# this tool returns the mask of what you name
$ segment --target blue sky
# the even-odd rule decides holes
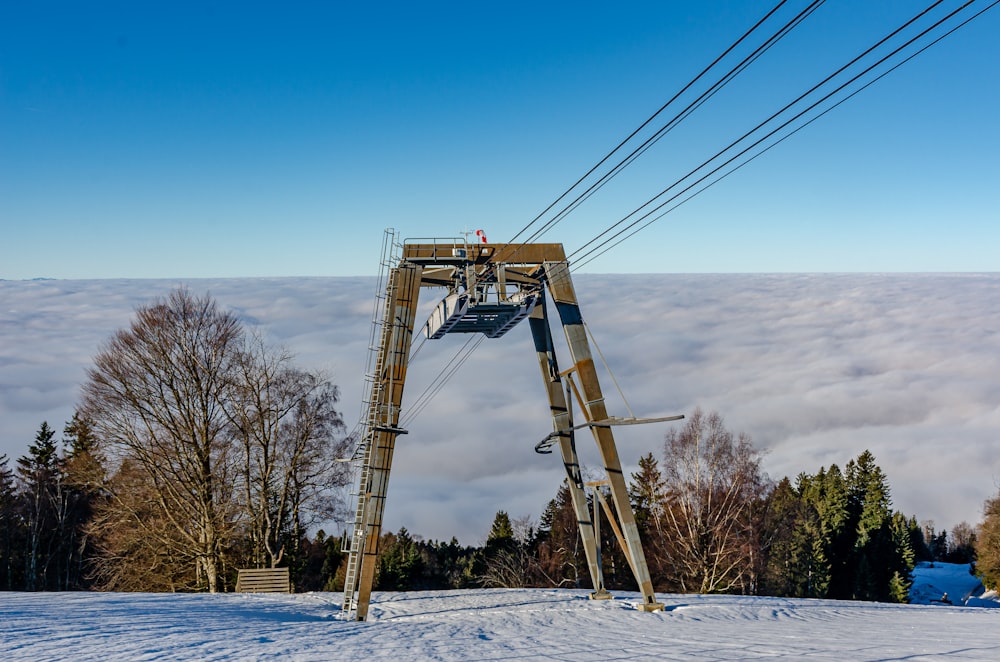
[[[507,241],[771,8],[772,2],[462,3],[44,2],[0,5],[0,279],[365,275],[375,273],[383,227],[398,227],[404,237],[452,236],[482,227],[491,241]],[[603,272],[992,271],[1000,268],[998,88],[1000,9],[992,10],[583,270]],[[608,186],[542,239],[578,247],[909,18],[925,2],[829,0],[793,32]],[[780,10],[786,19],[808,3],[798,0]],[[966,13],[990,4],[979,0]]]

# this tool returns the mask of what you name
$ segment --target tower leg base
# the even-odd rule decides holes
[[[648,612],[663,611],[665,607],[663,603],[654,602],[652,603],[645,603],[637,606],[638,610]]]
[[[612,594],[603,588],[599,590],[589,594],[589,599],[594,600],[608,600],[613,599]]]

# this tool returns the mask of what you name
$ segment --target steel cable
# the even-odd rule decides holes
[[[768,124],[779,117],[901,32],[939,5],[944,0],[937,0],[929,6],[834,72],[734,141],[640,206],[572,252],[569,257],[577,257],[581,267],[599,254],[607,252],[606,244],[622,235],[710,177],[761,144],[859,79],[961,12],[977,0],[968,1],[856,75],[773,130],[657,206],[646,212],[600,244],[587,251],[585,249],[620,226],[720,157],[755,134]],[[952,33],[953,29],[927,45],[927,47]],[[968,20],[973,19],[983,12],[979,12]],[[992,4],[982,11],[991,9]],[[640,230],[649,226],[645,223]],[[616,246],[621,242],[616,242],[612,245]]]
[[[1000,0],[994,0],[990,4],[909,55],[905,58],[835,103],[772,143],[699,189],[673,206],[658,214],[636,229],[609,245],[605,242],[603,250],[596,252],[600,247],[589,252],[582,260],[575,263],[571,269],[573,271],[584,266],[636,234],[664,216],[709,188],[765,153],[785,140],[814,122],[876,82],[880,80],[904,64],[964,26],[999,4]],[[953,12],[920,35],[903,46],[911,45],[915,39],[923,36],[928,32],[975,1],[972,0]],[[696,182],[695,185],[732,162],[732,158],[724,164]],[[667,204],[691,188],[690,186],[663,204]],[[895,51],[875,64],[880,64],[899,52]],[[629,228],[616,234],[612,239],[619,236]],[[787,127],[788,123],[779,128]],[[632,228],[635,223],[627,227]],[[859,75],[864,75],[868,70]],[[741,156],[737,155],[734,159]],[[768,135],[772,136],[774,132]],[[745,151],[740,153],[745,154]]]

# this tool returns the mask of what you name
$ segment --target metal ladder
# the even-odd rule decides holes
[[[399,261],[401,247],[396,230],[389,228],[384,232],[381,260],[381,267],[373,310],[368,359],[366,366],[364,392],[362,400],[363,416],[363,428],[359,443],[352,458],[358,476],[354,522],[350,539],[348,562],[345,574],[344,595],[342,610],[348,620],[356,604],[357,585],[366,534],[366,514],[370,484],[374,431],[383,422],[384,414],[380,409],[382,385],[378,377],[385,367],[384,335],[391,332],[391,325],[386,323],[391,314],[392,299],[390,273]]]

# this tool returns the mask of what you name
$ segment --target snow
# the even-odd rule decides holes
[[[944,605],[908,605],[736,596],[660,595],[664,612],[638,612],[639,594],[619,592],[612,601],[590,601],[586,591],[559,589],[497,589],[374,594],[368,622],[353,622],[340,619],[340,593],[272,594],[0,593],[0,660],[249,660],[279,657],[290,660],[541,660],[732,659],[927,660],[944,656],[965,660],[1000,660],[1000,611]],[[939,576],[958,577],[953,568]]]
[[[953,604],[969,604],[970,599],[978,599],[978,606],[995,606],[1000,607],[1000,603],[981,599],[984,589],[979,579],[971,573],[969,564],[932,563],[922,562],[914,569],[914,583],[910,593],[910,599],[912,604],[932,604],[941,602],[944,595]]]

